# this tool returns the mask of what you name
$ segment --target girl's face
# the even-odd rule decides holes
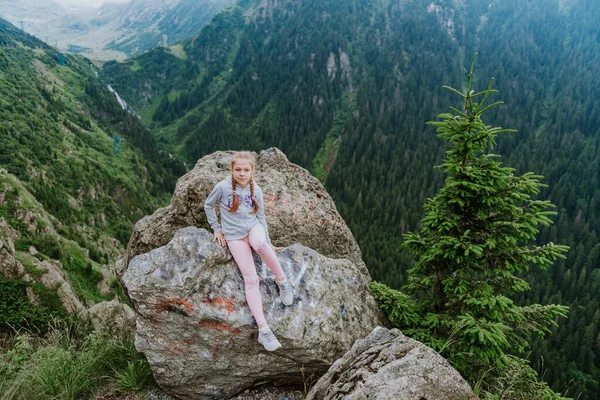
[[[236,181],[237,185],[243,188],[247,185],[252,177],[253,167],[250,161],[244,159],[236,160],[233,166],[233,179]]]

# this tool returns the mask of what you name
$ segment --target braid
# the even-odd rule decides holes
[[[251,192],[251,198],[253,202],[253,211],[249,214],[256,214],[258,211],[259,206],[255,198],[254,189],[254,182],[252,178],[250,181],[251,188],[250,186]]]
[[[232,190],[233,194],[232,197],[233,197],[232,201],[232,205],[230,209],[227,211],[234,213],[238,210],[240,202],[236,194],[236,183],[235,178],[234,180],[232,175]]]

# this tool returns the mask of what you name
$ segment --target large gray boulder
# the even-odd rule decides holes
[[[360,250],[351,232],[337,211],[333,201],[320,182],[306,170],[288,161],[287,157],[279,149],[271,148],[258,154],[254,179],[262,187],[265,197],[265,211],[270,235],[275,246],[288,246],[297,242],[313,249],[325,256],[335,258],[346,258],[361,266],[368,273],[362,261]],[[135,256],[167,244],[171,239],[177,230],[189,226],[194,226],[210,230],[203,208],[204,201],[216,184],[230,174],[229,161],[233,152],[225,152],[219,151],[204,157],[198,161],[194,169],[179,179],[170,204],[145,217],[136,223],[127,249],[122,255],[117,263],[118,274],[123,274],[127,268],[129,261]]]
[[[159,385],[168,392],[182,399],[218,399],[230,397],[250,387],[265,384],[302,385],[302,367],[306,376],[323,374],[333,362],[346,352],[358,338],[365,336],[382,321],[377,305],[368,292],[369,275],[365,273],[364,266],[347,259],[328,258],[300,244],[295,244],[279,252],[278,258],[294,289],[296,302],[289,308],[280,302],[273,275],[257,256],[255,260],[261,280],[260,289],[266,318],[284,348],[272,353],[266,352],[257,341],[257,328],[246,302],[243,279],[228,249],[212,243],[212,233],[194,226],[178,230],[168,244],[132,259],[122,278],[137,312],[135,347],[146,355]]]
[[[457,371],[442,357],[432,349],[419,342],[405,336],[397,329],[390,330],[378,326],[365,338],[357,341],[347,353],[333,364],[329,370],[315,385],[310,391],[306,400],[360,400],[364,399],[381,400],[397,399],[408,400],[464,400],[477,399],[470,387]]]

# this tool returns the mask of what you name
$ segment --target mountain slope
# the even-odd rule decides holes
[[[233,0],[181,0],[177,1],[143,0],[132,0],[126,7],[126,13],[120,16],[121,25],[118,29],[119,37],[111,41],[105,48],[120,51],[130,55],[156,46],[160,43],[170,45],[192,36],[214,16],[221,9],[230,5]]]
[[[137,118],[123,110],[112,93],[97,80],[94,67],[86,60],[79,57],[58,54],[53,48],[0,19],[0,111],[0,168],[4,170],[0,180],[0,216],[16,233],[15,249],[27,252],[30,246],[36,247],[40,260],[59,260],[73,282],[77,283],[76,291],[82,301],[106,299],[106,295],[100,295],[95,286],[102,278],[100,269],[112,269],[111,265],[128,240],[132,224],[167,201],[178,176],[185,171],[182,164],[157,148],[155,140]]]
[[[549,272],[531,271],[527,277],[532,283],[532,291],[517,300],[526,303],[559,303],[571,306],[570,317],[548,341],[536,343],[532,360],[545,359],[545,377],[557,391],[596,400],[600,379],[600,267],[598,236],[600,225],[600,116],[598,111],[600,84],[595,77],[600,60],[600,37],[595,26],[600,18],[600,4],[591,0],[575,1],[540,0],[534,2],[510,1],[298,1],[241,1],[237,6],[217,15],[197,36],[182,43],[185,60],[162,48],[123,63],[105,63],[103,75],[139,110],[162,144],[191,162],[215,149],[280,147],[293,160],[323,179],[339,210],[356,236],[373,278],[400,288],[413,261],[400,246],[402,233],[417,229],[424,202],[441,186],[443,177],[433,167],[442,161],[444,150],[433,129],[424,125],[450,106],[462,107],[442,85],[460,87],[475,52],[479,52],[474,89],[486,88],[492,76],[505,105],[490,113],[488,123],[519,130],[500,141],[494,150],[519,174],[531,171],[544,175],[549,186],[539,196],[556,204],[559,212],[555,225],[541,229],[540,243],[551,241],[571,246],[567,260],[557,262]]]

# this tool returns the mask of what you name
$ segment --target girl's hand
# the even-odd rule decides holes
[[[227,246],[226,245],[226,241],[224,237],[224,235],[222,231],[218,231],[220,232],[215,232],[214,235],[213,242],[217,242],[223,247]]]
[[[283,247],[276,247],[271,244],[271,248],[272,247],[274,251],[279,251],[285,248]]]

